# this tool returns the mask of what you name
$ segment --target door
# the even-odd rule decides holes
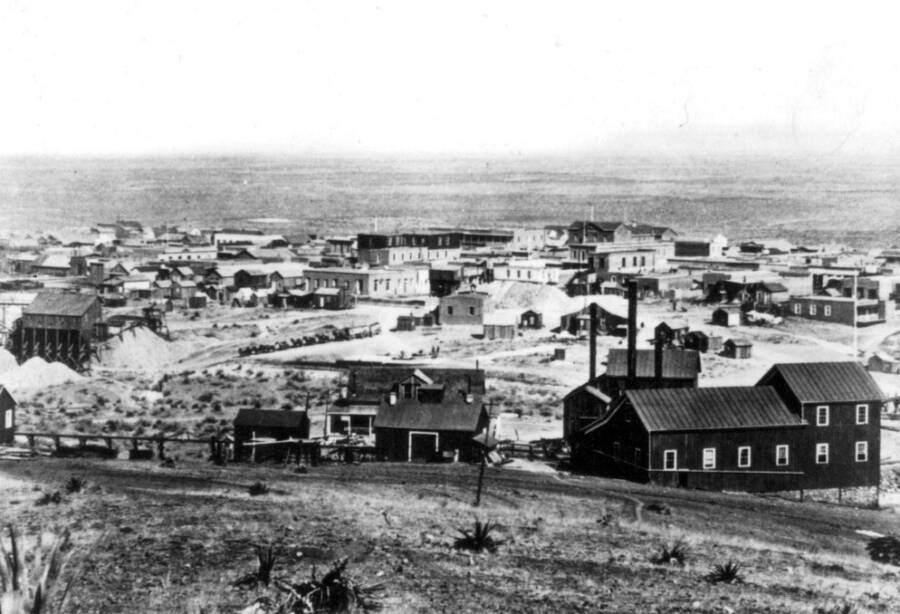
[[[438,434],[431,432],[411,432],[409,436],[409,461],[430,461],[437,455],[438,447]]]

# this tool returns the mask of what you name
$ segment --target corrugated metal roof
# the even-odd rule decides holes
[[[628,401],[632,405],[648,431],[680,431],[784,426],[792,426],[802,424],[799,417],[792,414],[774,389],[768,386],[749,387],[726,387],[631,390],[625,393]]]
[[[43,292],[38,294],[32,302],[22,310],[23,315],[40,315],[83,316],[98,300],[95,295],[66,293]]]
[[[306,418],[306,411],[282,410],[240,409],[234,421],[234,426],[265,427],[294,428],[299,428],[304,425]]]
[[[394,406],[383,403],[379,408],[374,424],[375,428],[393,428],[413,430],[476,432],[483,409],[481,395],[475,395],[472,403],[465,403],[463,398],[450,400],[446,399],[440,403],[422,403],[412,399],[401,400]]]
[[[690,379],[696,377],[701,370],[701,361],[699,353],[693,350],[663,350],[663,379]],[[606,374],[611,377],[627,377],[627,349],[614,348],[609,350]],[[642,378],[655,377],[655,350],[636,350],[636,376]]]
[[[766,375],[760,380],[759,384],[767,384],[775,373],[780,374],[801,403],[826,402],[847,402],[881,400],[884,396],[878,385],[861,364],[852,361],[842,362],[823,362],[783,363],[774,365]]]

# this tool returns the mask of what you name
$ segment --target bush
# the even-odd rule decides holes
[[[877,562],[896,565],[900,565],[900,539],[893,536],[885,536],[871,539],[866,546],[866,549],[869,554],[871,559]]]
[[[9,548],[0,541],[0,600],[5,614],[9,608],[10,614],[37,614],[47,610],[50,594],[70,555],[64,553],[69,547],[69,535],[68,530],[55,538],[46,553],[42,552],[41,543],[37,544],[31,553],[25,554],[25,544],[21,542],[13,527],[9,525]],[[65,598],[65,592],[61,601],[57,606],[61,612]],[[34,567],[28,570],[29,563]]]
[[[456,539],[454,543],[454,548],[459,549],[471,550],[477,552],[481,552],[485,550],[494,553],[502,542],[495,540],[491,535],[496,529],[496,523],[489,521],[483,523],[476,518],[474,525],[474,530],[470,532],[468,529],[457,529],[461,536]]]
[[[813,614],[857,614],[858,611],[855,605],[845,602],[822,605],[816,607],[813,612]]]
[[[315,567],[313,568],[310,579],[304,582],[293,584],[279,584],[277,588],[287,594],[286,600],[277,607],[276,612],[310,612],[343,613],[362,611],[374,611],[380,609],[379,594],[383,586],[382,584],[363,586],[355,579],[346,574],[348,559],[345,557],[333,564],[332,568],[320,578],[316,577]]]
[[[35,505],[42,506],[51,504],[58,504],[62,502],[62,496],[59,491],[55,491],[52,493],[43,493],[41,497],[36,501]]]
[[[706,576],[706,580],[711,583],[719,583],[734,584],[742,582],[742,578],[740,577],[741,563],[732,560],[723,563],[714,565]]]
[[[71,476],[65,484],[65,490],[67,494],[72,494],[80,492],[84,489],[87,483],[86,479],[82,477],[78,476]]]
[[[257,481],[249,486],[248,491],[251,496],[259,496],[267,494],[270,490],[269,486],[265,483],[261,481]]]

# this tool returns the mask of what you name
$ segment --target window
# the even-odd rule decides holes
[[[738,449],[738,467],[742,468],[746,468],[751,466],[751,448],[748,446],[739,446]]]
[[[789,445],[776,445],[776,466],[785,466],[789,464]]]
[[[12,409],[7,409],[4,413],[4,429],[11,429],[13,426],[13,413]]]
[[[864,404],[856,405],[856,425],[864,425],[868,424],[868,405]]]
[[[802,305],[799,303],[795,303],[793,306],[793,311],[795,315],[801,315],[802,311]]]
[[[816,426],[829,426],[829,406],[817,406],[816,411]]]
[[[453,315],[454,311],[453,306],[447,306],[447,315]]]
[[[633,458],[634,465],[640,466],[642,463],[642,458],[641,449],[639,448],[635,448],[634,451],[634,460]]]
[[[677,469],[677,450],[664,450],[664,470],[668,471],[672,471]]]
[[[810,304],[809,307],[809,315],[816,315],[817,313],[817,306],[814,304]]]
[[[867,462],[868,458],[868,441],[860,441],[855,443],[855,456],[856,462]]]
[[[829,460],[829,444],[825,443],[816,444],[816,464],[828,464]]]
[[[823,308],[823,315],[826,317],[830,317],[832,314],[832,309],[831,305],[824,305]]]
[[[469,315],[475,315],[475,308],[474,306],[470,306],[468,310],[469,311]]]
[[[621,260],[621,266],[624,268],[626,265],[626,259],[624,256]]]
[[[641,265],[643,268],[646,264],[646,258],[645,256],[641,256]]]
[[[702,469],[716,469],[716,448],[704,448],[702,454]]]

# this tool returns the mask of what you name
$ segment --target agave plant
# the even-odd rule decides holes
[[[652,563],[661,565],[675,563],[683,565],[687,556],[687,545],[681,538],[670,544],[663,544],[657,552],[650,559]]]
[[[378,610],[381,606],[380,599],[383,584],[364,586],[345,572],[349,558],[345,557],[334,563],[331,569],[321,578],[317,578],[315,566],[308,581],[295,584],[277,583],[279,590],[286,594],[286,599],[274,610],[278,614],[311,614],[320,612],[335,613],[347,613]]]
[[[710,572],[706,577],[707,581],[714,583],[721,583],[732,584],[739,583],[743,580],[740,576],[741,564],[733,560],[729,560],[724,563],[717,564],[713,566]]]
[[[66,552],[69,542],[69,532],[65,531],[53,540],[45,555],[39,542],[32,550],[33,558],[30,570],[27,565],[22,541],[11,524],[8,528],[9,540],[9,549],[0,539],[0,614],[39,614],[46,610],[51,590],[68,559]]]
[[[267,547],[258,544],[255,548],[258,564],[257,571],[246,575],[233,582],[234,586],[249,588],[257,587],[261,584],[268,587],[272,578],[272,572],[276,559],[272,544]]]
[[[457,529],[461,536],[456,539],[454,543],[454,548],[459,549],[464,549],[479,552],[486,550],[494,553],[502,542],[494,539],[491,534],[496,530],[496,523],[489,521],[483,523],[476,518],[474,525],[474,530],[470,531],[466,529]]]

